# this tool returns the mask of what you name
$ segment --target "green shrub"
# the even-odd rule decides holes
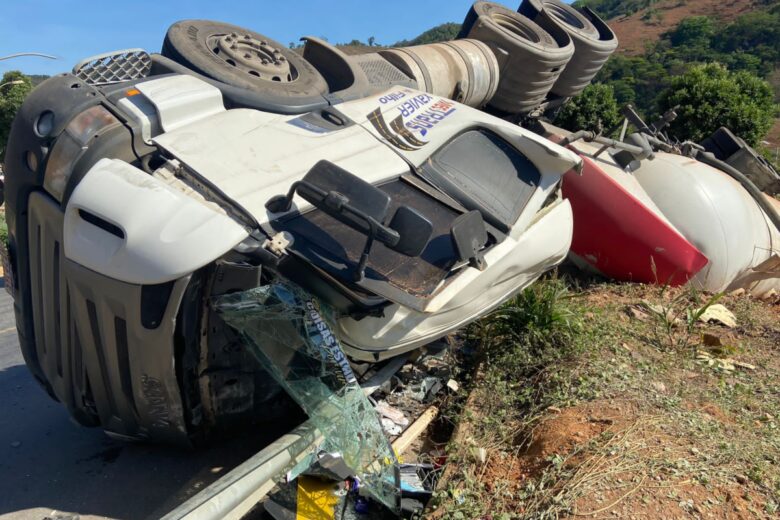
[[[25,97],[32,89],[32,84],[31,79],[18,71],[10,71],[3,74],[0,84],[4,86],[0,89],[0,162],[2,160],[14,117],[17,111],[23,102]],[[15,82],[21,82],[16,85]]]
[[[8,230],[4,210],[0,214],[0,240],[7,248],[8,244]]]
[[[563,280],[556,278],[550,278],[536,283],[523,291],[480,322],[477,326],[488,364],[495,367],[494,374],[516,381],[524,377],[530,377],[539,370],[569,357],[576,347],[576,337],[580,324],[576,314],[568,304],[572,296]]]
[[[620,123],[622,119],[612,86],[598,83],[590,85],[578,96],[569,101],[560,111],[555,119],[555,123],[560,126],[572,131],[583,129],[597,132],[608,131]]]
[[[755,147],[771,128],[777,111],[771,87],[767,82],[745,71],[730,72],[723,65],[712,63],[710,64],[693,66],[685,73],[673,79],[670,86],[659,98],[659,111],[663,112],[677,106],[678,117],[669,128],[670,135],[682,139],[700,141],[724,125]]]

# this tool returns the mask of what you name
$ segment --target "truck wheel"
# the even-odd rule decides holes
[[[570,38],[562,31],[552,34],[521,14],[494,3],[481,1],[474,4],[464,23],[462,34],[467,34],[467,38],[479,40],[487,44],[496,55],[500,71],[500,80],[497,92],[489,104],[500,111],[512,114],[525,114],[537,108],[543,101],[573,54],[574,48]]]
[[[524,0],[519,9],[520,13],[534,21],[549,32],[565,31],[572,39],[575,50],[573,56],[551,90],[553,94],[562,97],[572,97],[578,95],[589,84],[617,47],[618,43],[617,37],[605,22],[587,8],[582,12],[558,0]]]
[[[328,93],[328,85],[319,72],[300,55],[269,38],[244,28],[225,23],[203,20],[185,20],[174,23],[167,32],[162,49],[163,55],[197,72],[232,86],[246,89],[275,98],[283,97],[296,102],[309,98],[316,98]]]

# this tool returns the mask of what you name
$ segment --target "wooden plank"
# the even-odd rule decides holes
[[[424,432],[437,416],[439,411],[437,407],[432,406],[427,409],[391,444],[397,455],[402,455],[417,438]]]

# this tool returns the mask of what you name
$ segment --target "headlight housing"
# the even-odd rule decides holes
[[[122,124],[118,119],[101,105],[96,105],[82,112],[71,120],[56,142],[49,158],[44,178],[44,189],[59,201],[61,201],[70,176],[76,163],[92,142],[103,134]]]

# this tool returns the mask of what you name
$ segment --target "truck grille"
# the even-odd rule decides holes
[[[144,328],[141,313],[143,286],[128,284],[108,278],[66,259],[63,246],[63,211],[51,198],[41,193],[32,193],[29,202],[29,246],[30,280],[35,350],[39,364],[56,397],[65,404],[76,419],[87,425],[100,425],[114,435],[136,438],[154,437],[179,442],[187,438],[174,365],[174,330],[176,313],[189,277],[175,282],[159,325],[153,329]]]

